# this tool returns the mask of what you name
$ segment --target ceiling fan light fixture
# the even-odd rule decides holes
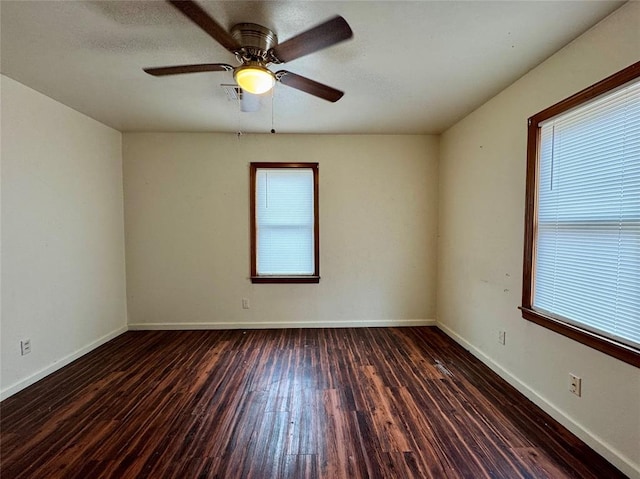
[[[244,90],[253,94],[261,94],[267,92],[273,88],[276,80],[274,74],[268,69],[260,65],[246,65],[238,68],[234,71],[234,77],[239,86]]]

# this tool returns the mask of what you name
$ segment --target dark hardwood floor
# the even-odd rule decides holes
[[[1,478],[260,478],[394,478],[617,478],[626,477],[436,328],[309,329],[233,331],[162,331],[128,332],[1,403]]]

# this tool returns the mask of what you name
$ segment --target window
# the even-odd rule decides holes
[[[523,317],[636,366],[640,366],[640,62],[529,118],[523,297]]]
[[[318,163],[251,163],[250,168],[251,198],[251,280],[255,283],[319,283],[319,269],[318,172]]]

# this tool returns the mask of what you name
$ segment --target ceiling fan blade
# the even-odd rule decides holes
[[[299,90],[331,102],[337,102],[344,94],[343,92],[305,77],[284,70],[282,71],[278,71],[275,75],[278,80],[285,85]]]
[[[233,66],[226,64],[213,63],[209,64],[205,64],[183,65],[162,67],[150,68],[145,68],[144,71],[149,74],[155,76],[163,76],[180,74],[205,72],[228,71],[233,71]]]
[[[168,0],[171,4],[187,17],[195,23],[210,36],[228,50],[234,53],[241,48],[232,36],[196,3],[190,0]]]
[[[282,43],[277,45],[270,51],[275,63],[284,63],[333,45],[346,40],[352,37],[353,33],[350,27],[344,18],[340,16],[337,16],[292,38]]]

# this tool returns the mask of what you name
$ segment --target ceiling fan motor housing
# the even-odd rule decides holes
[[[241,23],[233,26],[230,33],[242,48],[238,54],[244,61],[267,61],[267,54],[270,49],[277,45],[277,37],[275,33],[269,29],[260,25],[252,23]]]

